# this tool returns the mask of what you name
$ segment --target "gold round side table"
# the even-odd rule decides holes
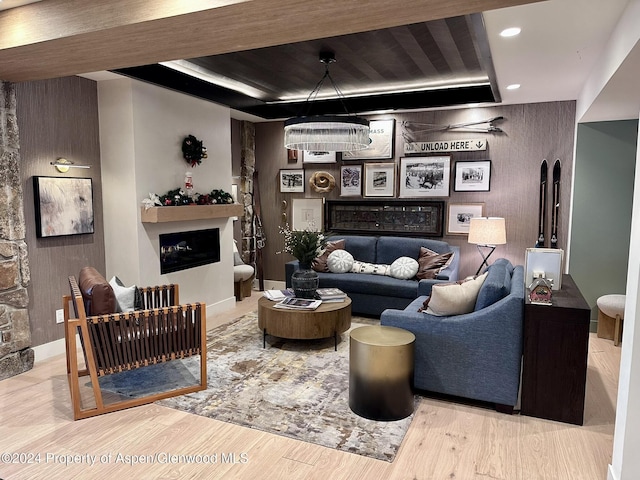
[[[350,332],[349,390],[349,406],[354,413],[369,419],[387,421],[402,419],[412,414],[414,409],[413,381],[414,365],[414,351],[415,335],[408,331],[394,327],[376,325],[360,327]]]

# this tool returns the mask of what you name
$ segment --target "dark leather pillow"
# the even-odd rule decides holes
[[[318,272],[330,272],[327,263],[328,256],[335,250],[345,250],[345,239],[340,240],[332,241],[327,242],[324,252],[320,256],[315,258],[312,262],[312,269]]]
[[[421,313],[427,310],[429,303],[431,299],[431,296],[428,296],[425,300],[422,305],[417,311]]]
[[[450,264],[453,259],[454,252],[451,252],[440,254],[424,247],[420,247],[420,254],[418,260],[419,268],[416,276],[419,280],[426,279],[435,279],[440,272]]]
[[[78,282],[84,301],[87,316],[104,315],[117,312],[117,303],[114,291],[104,277],[93,267],[84,267],[80,272]]]

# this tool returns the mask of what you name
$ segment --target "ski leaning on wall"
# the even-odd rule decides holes
[[[560,160],[556,159],[554,164],[553,171],[552,217],[551,248],[558,248],[558,226],[560,202],[560,187],[561,167]]]
[[[541,164],[540,170],[539,215],[538,213],[539,225],[539,231],[538,238],[535,245],[536,248],[543,248],[545,245],[545,228],[547,211],[546,207],[547,203],[547,186],[548,168],[547,161],[545,158]]]

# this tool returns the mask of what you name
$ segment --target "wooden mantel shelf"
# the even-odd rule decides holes
[[[154,207],[146,208],[141,206],[141,221],[144,223],[158,223],[223,218],[242,216],[244,213],[244,207],[239,204],[227,204],[223,205],[196,205],[174,206]]]

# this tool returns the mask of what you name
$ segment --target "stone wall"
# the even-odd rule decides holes
[[[25,225],[23,205],[23,194],[20,173],[19,139],[16,112],[16,98],[14,84],[0,81],[0,380],[25,372],[33,367],[34,353],[31,347],[31,337],[29,324],[27,287],[30,281],[30,277],[25,239]]]

